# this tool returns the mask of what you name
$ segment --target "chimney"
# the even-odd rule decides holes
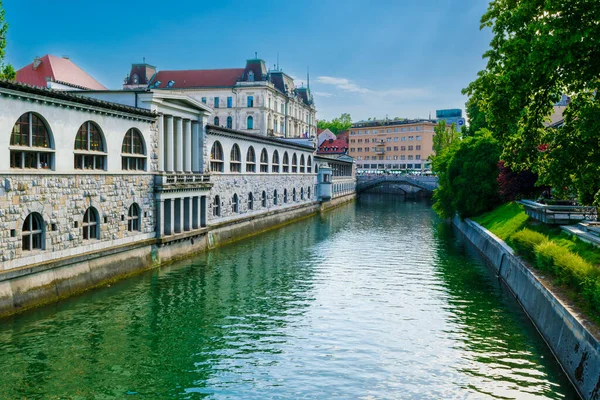
[[[35,57],[33,63],[33,69],[36,70],[40,65],[42,61],[40,57]]]
[[[63,55],[62,58],[68,60],[70,59],[68,55]]]

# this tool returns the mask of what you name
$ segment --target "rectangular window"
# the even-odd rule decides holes
[[[404,127],[402,128],[401,129],[402,132],[406,132],[406,128]]]
[[[251,108],[255,106],[254,105],[253,96],[248,96],[247,99],[247,107]]]
[[[413,141],[414,139],[414,137],[413,136],[409,136],[408,139],[408,141]]]
[[[202,103],[206,104],[207,102],[207,98],[206,97],[202,97],[201,100]]]
[[[389,142],[393,141],[392,140],[391,136],[390,138],[389,136],[386,141]]]
[[[401,139],[401,141],[404,141],[402,142],[406,141],[406,136],[403,136]]]
[[[400,146],[400,150],[402,151],[406,151],[406,146]]]
[[[362,139],[358,139],[358,143],[362,143],[364,141]]]
[[[394,142],[398,142],[399,140],[399,138],[398,137],[394,137]]]
[[[214,108],[219,108],[219,99],[220,98],[216,97],[214,99]]]
[[[416,145],[416,150],[421,150],[421,145]]]
[[[394,132],[398,132],[400,130],[398,128],[394,128]]]
[[[350,152],[354,152],[355,150],[355,148],[350,148]]]
[[[405,160],[406,158],[406,156],[405,155],[401,155],[400,158],[401,160]]]
[[[391,146],[387,146],[389,147],[386,147],[386,151],[391,151],[392,147]]]
[[[416,160],[420,160],[421,158],[421,156],[420,155],[416,155],[415,158]]]
[[[360,148],[357,148],[358,153],[359,152],[362,152],[362,148],[358,147]]]
[[[413,160],[413,156],[411,155],[409,155],[408,158],[408,160]]]
[[[393,159],[396,160],[398,160],[398,156],[396,154]]]
[[[408,147],[409,152],[410,151],[413,150],[413,146],[411,145],[409,146]]]
[[[398,146],[394,146],[394,151],[398,151],[399,149],[399,147]]]
[[[382,156],[381,154],[378,158],[379,160],[383,160],[384,158],[383,154]]]
[[[421,126],[417,126],[416,129],[417,131],[421,131]]]
[[[419,141],[421,140],[421,136],[416,136],[416,140]]]
[[[227,108],[232,108],[232,97],[227,97]]]
[[[386,160],[391,160],[391,156],[386,156]]]

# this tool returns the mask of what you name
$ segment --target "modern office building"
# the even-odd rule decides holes
[[[358,171],[378,170],[399,171],[415,170],[422,171],[430,169],[429,157],[433,154],[433,138],[436,121],[423,119],[421,120],[385,120],[361,121],[353,124],[350,130],[348,155],[355,159]]]
[[[256,58],[248,60],[243,68],[214,69],[210,70],[173,70],[157,71],[156,67],[145,63],[132,65],[131,70],[122,87],[127,90],[163,89],[182,93],[210,106],[213,110],[211,125],[267,136],[290,137],[316,137],[317,130],[316,109],[309,85],[297,87],[293,79],[277,67],[268,70],[264,60]]]
[[[463,118],[463,113],[461,109],[446,109],[442,110],[436,110],[436,119],[439,121],[444,120],[448,126],[455,124],[456,126],[456,130],[460,131],[464,125],[465,127],[466,121],[464,117]]]

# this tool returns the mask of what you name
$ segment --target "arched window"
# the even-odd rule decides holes
[[[256,172],[256,160],[254,148],[251,145],[248,149],[247,153],[246,162],[246,172]]]
[[[99,239],[99,221],[98,214],[95,208],[91,207],[86,210],[84,215],[82,227],[83,227],[83,240],[95,239]]]
[[[41,250],[44,248],[43,238],[44,230],[44,223],[43,219],[40,214],[34,212],[28,215],[25,220],[23,225],[22,232],[22,248],[24,251]]]
[[[248,210],[253,210],[254,202],[253,194],[251,191],[248,195]]]
[[[21,169],[25,168],[38,169],[52,169],[54,161],[54,153],[52,140],[48,128],[42,119],[34,113],[29,112],[22,115],[14,125],[12,131],[10,139],[10,168]]]
[[[236,194],[234,194],[232,200],[232,210],[234,213],[238,213],[239,207],[239,202],[238,195]]]
[[[252,116],[248,116],[247,119],[247,129],[250,130],[254,129],[253,126],[253,118]]]
[[[236,144],[234,144],[231,150],[230,155],[230,172],[241,172],[241,154],[239,146]]]
[[[260,172],[263,173],[268,173],[268,155],[267,150],[263,148],[260,159]]]
[[[312,171],[312,159],[310,155],[309,155],[307,159],[306,169],[307,173],[311,173]]]
[[[263,191],[262,193],[261,204],[263,208],[266,208],[267,206],[267,196],[266,191]]]
[[[300,158],[299,172],[302,173],[306,172],[305,171],[305,159],[303,153]]]
[[[216,116],[214,117],[214,121],[213,121],[215,126],[219,126],[219,123],[220,121],[218,116]]]
[[[311,186],[307,187],[307,198],[310,199],[311,197],[311,187],[309,187]]]
[[[75,152],[74,165],[74,169],[87,169],[102,170],[106,169],[106,149],[102,135],[97,125],[91,121],[87,121],[81,125],[77,133],[74,148]]]
[[[145,147],[143,137],[140,131],[134,128],[130,128],[127,132],[122,144],[122,170],[139,170],[143,171],[146,170],[146,164]]]
[[[272,172],[274,173],[278,173],[279,171],[279,155],[277,150],[274,150],[272,160]]]
[[[128,225],[128,231],[131,232],[136,231],[140,231],[141,224],[140,221],[140,210],[139,206],[135,203],[133,203],[130,207],[128,211],[127,221]]]
[[[226,122],[226,126],[228,129],[232,129],[233,123],[232,117],[230,116],[228,116]]]
[[[297,200],[297,195],[296,188],[293,188],[293,194],[292,192],[293,198],[293,202],[296,202]]]
[[[220,198],[217,194],[217,196],[215,196],[213,203],[213,216],[219,216],[221,215],[220,210]]]
[[[249,82],[253,82],[254,80],[254,73],[251,69],[248,74],[248,80]]]
[[[301,188],[300,191],[300,199],[303,200],[304,200],[304,188]]]
[[[223,158],[223,150],[219,141],[215,141],[212,146],[211,150],[210,163],[210,170],[213,172],[223,172],[224,163]]]
[[[296,154],[294,153],[292,157],[292,173],[297,173],[298,171],[298,162]]]
[[[276,205],[278,205],[278,194],[277,190],[274,190],[273,200],[273,204]]]
[[[284,193],[283,198],[284,203],[287,203],[288,201],[288,194],[287,189],[284,189]]]
[[[286,152],[284,152],[283,159],[283,173],[289,173],[289,160],[288,153]]]

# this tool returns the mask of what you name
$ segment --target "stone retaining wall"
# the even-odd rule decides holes
[[[600,341],[586,327],[592,328],[583,316],[562,302],[541,282],[536,273],[529,268],[504,242],[489,231],[473,221],[469,220],[462,221],[457,216],[452,222],[482,254],[498,272],[499,276],[511,290],[554,354],[583,399],[600,400]]]

